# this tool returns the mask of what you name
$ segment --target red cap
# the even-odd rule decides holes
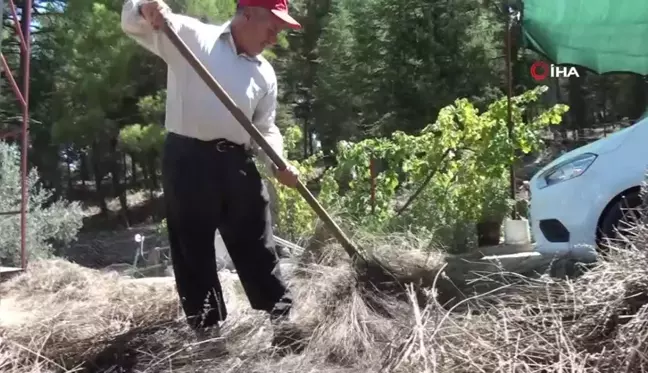
[[[290,28],[296,29],[300,29],[301,25],[291,16],[289,15],[288,10],[287,0],[239,0],[238,5],[241,6],[248,6],[259,7],[268,9],[277,17],[288,24]]]

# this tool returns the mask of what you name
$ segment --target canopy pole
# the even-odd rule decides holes
[[[512,114],[512,102],[511,102],[513,93],[512,78],[512,55],[511,14],[511,10],[509,6],[506,6],[506,58],[507,90],[507,123],[509,140],[513,145],[514,141]],[[512,155],[510,165],[510,198],[514,201],[512,208],[511,215],[511,219],[516,220],[517,218],[516,198],[515,175],[515,149],[512,145]]]

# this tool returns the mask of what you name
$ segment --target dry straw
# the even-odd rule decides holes
[[[470,264],[459,265],[438,252],[425,252],[417,240],[402,237],[374,241],[375,253],[399,275],[400,285],[364,281],[349,264],[341,248],[330,244],[309,260],[304,260],[290,277],[297,304],[293,317],[294,326],[301,332],[301,352],[283,354],[270,345],[272,334],[268,318],[248,308],[240,286],[232,275],[222,275],[231,316],[223,327],[228,354],[209,354],[209,344],[195,348],[180,315],[172,279],[131,280],[81,267],[61,260],[34,262],[28,273],[0,285],[0,368],[1,373],[82,371],[99,372],[354,372],[445,372],[640,372],[648,370],[646,355],[648,332],[646,306],[648,302],[647,227],[638,225],[632,238],[619,243],[606,259],[577,279],[530,278]],[[405,285],[407,277],[415,286]]]

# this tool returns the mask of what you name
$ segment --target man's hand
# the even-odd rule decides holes
[[[139,9],[140,13],[145,20],[148,21],[155,30],[158,30],[164,26],[165,22],[165,14],[170,12],[169,8],[163,1],[159,0],[154,0],[150,1],[147,1],[140,4]]]
[[[299,175],[299,171],[293,166],[288,164],[286,169],[282,170],[275,169],[274,174],[277,180],[284,185],[292,188],[296,187],[298,180]]]

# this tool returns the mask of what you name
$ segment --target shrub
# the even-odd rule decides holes
[[[52,256],[55,246],[68,244],[73,241],[82,225],[82,210],[79,204],[60,200],[52,202],[52,191],[42,188],[37,170],[32,168],[27,175],[28,198],[27,226],[26,233],[27,247],[26,247],[28,258],[43,258]],[[4,142],[0,142],[0,212],[20,211],[21,203],[21,178],[20,151],[18,147]],[[0,265],[18,266],[20,262],[20,234],[21,230],[20,213],[10,215],[0,215]]]

